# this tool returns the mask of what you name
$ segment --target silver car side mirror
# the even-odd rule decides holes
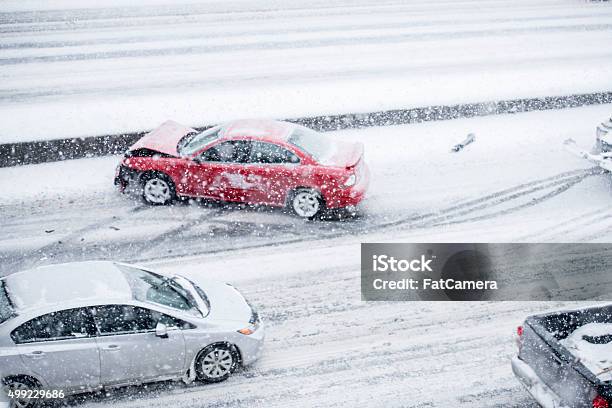
[[[164,338],[168,338],[168,330],[166,325],[160,322],[158,322],[155,329],[155,334],[157,337]]]

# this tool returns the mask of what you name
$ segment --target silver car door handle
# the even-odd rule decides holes
[[[122,348],[118,345],[110,345],[105,347],[104,346],[104,350],[109,351],[118,351]]]
[[[33,351],[33,352],[25,354],[26,357],[33,358],[40,358],[44,357],[45,353],[42,351]]]

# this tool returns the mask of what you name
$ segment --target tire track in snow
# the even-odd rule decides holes
[[[166,19],[184,21],[186,16],[224,23],[239,21],[249,21],[265,18],[277,18],[323,16],[354,16],[363,15],[370,16],[374,13],[393,14],[403,12],[422,16],[441,9],[452,15],[456,11],[463,11],[467,9],[473,12],[492,11],[510,6],[531,10],[566,10],[568,6],[566,2],[553,0],[541,0],[535,5],[530,1],[488,1],[485,5],[479,1],[439,1],[434,4],[423,2],[419,4],[393,1],[377,1],[374,7],[371,2],[345,1],[332,3],[312,2],[310,6],[304,2],[287,3],[283,9],[273,2],[267,4],[248,2],[239,2],[229,3],[226,9],[220,9],[218,4],[211,7],[206,4],[186,4],[166,5],[162,7],[118,7],[70,9],[0,12],[0,25],[31,30],[41,23],[45,29],[54,22],[74,26],[83,20],[88,24],[98,21],[102,24],[122,24],[132,21],[140,22],[152,19],[157,26]]]
[[[82,46],[144,43],[155,41],[165,42],[179,40],[201,39],[204,34],[208,38],[232,38],[253,35],[265,36],[270,35],[277,35],[280,29],[270,29],[266,27],[243,27],[242,31],[228,28],[225,32],[223,27],[217,27],[213,30],[189,33],[173,33],[172,39],[169,39],[167,34],[153,34],[147,35],[127,34],[123,37],[106,37],[87,39],[46,40],[44,36],[38,41],[17,41],[13,38],[0,39],[0,49],[14,50],[23,49],[53,48],[77,47]],[[348,24],[340,23],[330,27],[325,25],[302,27],[289,27],[283,30],[284,35],[320,33],[341,31],[346,32],[367,30],[372,31],[407,28],[406,21],[397,23],[391,22],[383,26],[379,23],[372,24],[365,21],[361,24],[354,24],[347,20]],[[431,27],[471,25],[483,23],[514,23],[517,19],[505,17],[495,18],[473,17],[460,20],[454,19],[420,20],[410,21],[410,27]],[[521,18],[521,22],[540,22],[560,20],[578,20],[596,18],[612,14],[601,12],[577,15],[565,15],[539,16],[531,17],[525,16]],[[192,20],[176,24],[181,27],[192,25],[200,26],[202,22],[196,22]],[[80,30],[72,30],[86,32],[92,29],[87,27]],[[203,31],[207,27],[201,27]],[[392,14],[397,17],[397,13]]]
[[[472,222],[489,219],[513,213],[526,208],[534,206],[561,194],[591,175],[593,174],[587,174],[582,176],[578,176],[572,179],[555,182],[532,190],[525,194],[517,194],[512,198],[516,198],[529,195],[534,192],[547,189],[549,187],[559,185],[561,186],[541,196],[534,198],[527,202],[513,207],[512,208],[500,210],[493,213],[464,219],[456,220],[449,222],[435,223],[428,226],[437,226],[461,223]],[[504,203],[506,201],[501,201],[493,205]]]
[[[119,220],[143,210],[144,206],[129,208],[120,215],[115,215],[98,220],[83,227],[77,229],[59,237],[52,243],[43,246],[34,251],[26,260],[19,256],[3,260],[3,268],[17,270],[31,268],[37,266],[42,261],[46,259],[54,259],[59,252],[63,252],[63,248],[67,245],[75,244],[80,245],[74,241],[78,239],[82,240],[82,236],[86,233],[100,229],[104,227],[108,227]]]
[[[21,270],[34,267],[48,259],[52,259],[56,262],[61,261],[73,261],[83,258],[105,258],[128,246],[133,253],[139,253],[145,249],[149,250],[155,248],[169,240],[176,239],[191,228],[223,214],[221,209],[206,211],[201,214],[194,220],[187,222],[183,220],[176,220],[178,225],[169,229],[158,235],[152,237],[144,236],[137,242],[127,242],[120,240],[110,243],[91,242],[84,237],[88,234],[97,233],[113,228],[125,221],[134,215],[140,213],[153,213],[157,208],[142,204],[122,212],[122,214],[107,217],[71,231],[54,239],[52,243],[45,245],[30,252],[26,259],[18,254],[11,256],[5,253],[2,269],[6,271],[14,270]],[[169,221],[176,221],[173,217]]]
[[[459,407],[490,406],[492,402],[508,406],[525,397],[519,384],[512,377],[508,360],[515,347],[512,338],[514,322],[518,324],[524,315],[543,307],[550,308],[556,305],[526,304],[517,302],[462,304],[361,302],[354,290],[359,278],[351,267],[331,270],[322,270],[290,277],[282,283],[268,277],[240,285],[243,292],[256,304],[275,305],[260,308],[268,326],[268,341],[262,359],[252,367],[217,385],[194,384],[190,386],[159,384],[137,389],[138,397],[134,399],[134,391],[113,393],[112,398],[94,397],[82,406],[93,407],[109,404],[118,407],[161,407],[171,403],[175,406],[244,407],[246,395],[250,406],[260,407],[287,406],[350,406],[357,403],[361,406],[455,406]],[[286,319],[270,321],[265,317],[281,309],[286,312]],[[397,389],[404,389],[412,397],[397,404]],[[453,381],[460,374],[463,381],[456,385]],[[368,398],[374,392],[376,399]],[[428,388],[427,393],[417,391]]]
[[[585,242],[594,241],[601,238],[605,233],[612,231],[612,215],[609,211],[608,213],[602,216],[598,219],[589,224],[589,226],[595,226],[586,233],[576,230],[575,233],[576,238],[574,239],[578,242]]]
[[[522,236],[516,240],[520,242],[525,241],[529,241],[536,238],[543,242],[550,241],[558,237],[567,237],[567,234],[578,231],[586,227],[589,227],[600,222],[612,217],[612,211],[607,206],[593,211],[589,211],[575,217],[568,219],[553,226],[538,230]]]
[[[296,237],[285,238],[264,242],[231,240],[231,246],[182,253],[180,256],[193,256],[214,253],[230,252],[250,248],[278,247],[284,245],[335,238],[350,235],[366,234],[391,228],[400,229],[426,228],[444,225],[466,223],[493,218],[539,204],[561,194],[588,177],[599,174],[599,168],[590,168],[571,171],[498,191],[480,198],[462,202],[440,210],[424,214],[419,214],[386,222],[377,222],[375,217],[364,217],[363,221],[357,220],[353,222],[325,222],[321,224],[311,224],[312,228]],[[508,208],[479,216],[473,213],[485,211],[505,204],[513,204]],[[137,260],[141,262],[151,261],[169,257],[165,256],[152,256]],[[519,200],[528,199],[536,193],[542,191],[546,193],[525,202]],[[243,224],[239,222],[232,222],[233,227],[242,228]],[[461,217],[468,214],[476,215],[466,219]],[[328,232],[330,225],[335,227],[334,232]]]
[[[320,47],[345,46],[355,45],[356,40],[360,46],[368,45],[401,43],[415,41],[431,41],[450,38],[479,38],[483,36],[512,35],[534,33],[548,33],[562,32],[566,33],[596,31],[612,31],[612,24],[582,24],[571,26],[567,25],[548,27],[520,28],[513,28],[467,31],[454,31],[435,33],[408,34],[381,36],[366,36],[347,38],[330,38],[310,40],[281,40],[247,44],[216,45],[207,45],[135,50],[125,50],[85,53],[63,54],[40,56],[0,58],[0,66],[23,64],[70,61],[80,61],[144,57],[167,56],[174,57],[184,55],[220,53],[247,50],[279,50]]]
[[[367,214],[360,218],[337,221],[324,221],[305,222],[290,215],[283,215],[284,210],[230,206],[228,210],[223,203],[218,208],[208,209],[179,205],[174,207],[177,211],[160,216],[157,210],[168,210],[141,206],[126,210],[120,206],[108,209],[122,214],[94,221],[57,238],[51,243],[32,250],[29,259],[38,259],[28,265],[19,251],[4,251],[2,269],[5,273],[38,263],[48,257],[52,257],[57,262],[76,259],[113,257],[134,262],[144,262],[161,259],[237,251],[248,248],[278,247],[296,243],[332,239],[344,236],[364,235],[390,229],[403,230],[432,228],[446,225],[469,223],[498,217],[540,204],[561,194],[588,177],[599,174],[599,168],[570,171],[490,193],[478,198],[461,201],[435,211],[386,220],[389,214],[371,216]],[[147,219],[152,217],[169,225],[161,232],[149,232],[135,230],[135,234],[129,235],[139,221],[130,219],[138,212]],[[62,208],[62,214],[50,224],[60,224],[73,225],[72,212]],[[123,230],[112,237],[106,240],[103,233],[114,226]],[[17,222],[11,229],[11,234],[18,234],[21,228]],[[243,221],[243,214],[248,214],[247,221]]]
[[[402,226],[413,227],[425,227],[445,225],[457,223],[477,221],[483,219],[492,218],[525,208],[542,202],[564,192],[587,177],[600,173],[599,167],[586,170],[582,169],[563,173],[550,177],[523,184],[493,193],[480,198],[471,200],[434,212],[422,215],[418,215],[377,225],[374,228],[381,228]],[[488,209],[507,203],[543,190],[547,190],[557,186],[561,186],[527,203],[517,205],[509,209],[502,210],[492,214],[462,219],[461,216]]]

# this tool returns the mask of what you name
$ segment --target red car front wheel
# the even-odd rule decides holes
[[[176,196],[174,184],[170,178],[163,174],[150,174],[143,176],[143,199],[148,203],[154,205],[165,205],[170,203],[174,200]]]

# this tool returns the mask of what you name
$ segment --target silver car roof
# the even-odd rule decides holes
[[[69,302],[94,303],[98,302],[105,303],[115,301],[128,301],[133,299],[132,291],[124,275],[114,262],[108,261],[87,261],[43,266],[15,273],[3,278],[10,298],[16,311],[22,311],[48,308]]]

